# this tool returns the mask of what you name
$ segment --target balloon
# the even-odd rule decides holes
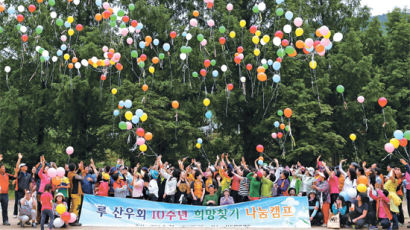
[[[145,133],[144,137],[146,141],[148,141],[152,140],[153,136],[154,135],[150,132],[146,132],[148,133]]]
[[[274,124],[275,127],[278,128],[280,124],[278,121],[275,121]]]
[[[118,91],[117,90],[116,88],[113,88],[111,91],[112,94],[115,95],[116,95]]]
[[[60,215],[61,215],[67,211],[66,206],[64,204],[60,204],[56,206],[56,212]]]
[[[357,138],[355,134],[354,135],[353,133],[349,135],[349,138],[352,139],[350,140],[354,142],[356,139]]]
[[[410,140],[410,130],[406,130],[404,133],[404,138],[408,140]]]
[[[258,165],[263,165],[263,160],[258,160]]]
[[[205,116],[207,119],[211,119],[213,114],[212,113],[211,111],[207,111],[205,114]]]
[[[127,127],[127,126],[126,122],[122,121],[120,122],[119,123],[119,127],[121,130],[125,130]]]
[[[281,79],[280,76],[281,75],[275,74],[272,78],[273,82],[278,83],[279,83]]]
[[[286,126],[284,125],[286,124],[281,123],[283,124],[280,124],[279,128],[282,130],[284,130]]]
[[[144,114],[143,110],[139,109],[138,108],[135,112],[135,115],[139,118]]]
[[[316,69],[317,65],[317,62],[314,60],[313,60],[309,62],[309,65],[311,69]]]
[[[230,3],[228,3],[226,7],[226,8],[228,11],[232,11],[233,9],[233,5]]]
[[[378,99],[378,103],[380,107],[384,108],[387,104],[387,99],[385,97],[381,97]]]
[[[200,138],[198,138],[197,141],[197,143],[202,144],[203,142],[204,141]]]
[[[344,91],[344,86],[343,85],[339,85],[336,87],[336,91],[339,93],[343,93]]]
[[[68,155],[72,155],[74,151],[74,148],[72,146],[68,146],[66,149],[67,156]]]
[[[404,139],[399,140],[400,146],[405,147],[406,147],[408,142],[407,139],[403,138]]]
[[[47,171],[47,175],[52,178],[57,176],[57,172],[56,169],[52,168],[49,168]]]
[[[278,135],[279,140],[280,139],[283,137],[283,133],[282,132],[278,132],[277,137]]]
[[[350,199],[348,200],[352,200],[356,197],[357,193],[357,190],[353,188],[349,188],[347,191],[347,193]]]
[[[303,22],[302,18],[298,17],[297,16],[294,20],[294,24],[296,27],[300,27],[303,23]]]
[[[359,184],[357,187],[357,191],[361,193],[365,193],[367,190],[367,186],[363,184]]]
[[[142,89],[145,93],[147,91],[149,87],[147,86],[149,85],[144,84],[142,87]]]
[[[139,146],[141,146],[145,144],[145,139],[140,137],[138,138],[137,139],[136,144]]]
[[[201,147],[201,144],[200,143],[196,143],[195,147],[198,149],[202,148]]]
[[[283,116],[283,111],[282,110],[278,110],[277,113],[278,116]]]
[[[303,35],[304,31],[302,28],[297,28],[295,31],[295,35],[298,37]]]
[[[142,122],[145,122],[147,120],[148,116],[146,113],[143,113],[140,118]]]
[[[61,218],[64,222],[68,222],[71,218],[71,216],[69,212],[63,212],[65,213],[61,214]]]
[[[142,153],[143,152],[147,151],[147,145],[145,144],[141,145],[140,145],[139,149]]]
[[[227,89],[228,91],[232,91],[234,87],[234,85],[230,83],[228,84],[227,85]]]
[[[126,100],[125,100],[124,104],[125,108],[129,109],[130,108],[132,107],[132,101],[128,99]]]
[[[289,33],[293,30],[292,29],[291,25],[288,24],[283,27],[283,31],[286,33]]]
[[[385,151],[389,153],[392,153],[394,150],[395,149],[393,144],[391,143],[386,143],[384,146]]]
[[[397,149],[399,147],[400,143],[398,139],[394,138],[393,138],[388,141],[392,144],[395,149]]]
[[[285,14],[285,18],[288,20],[291,20],[293,17],[293,13],[291,11],[287,11]]]
[[[256,151],[260,153],[261,153],[265,150],[264,149],[263,145],[260,145],[260,144],[256,146]]]
[[[277,16],[282,16],[284,14],[284,10],[281,8],[277,8],[275,13],[276,13]]]
[[[173,101],[172,102],[172,108],[174,109],[178,109],[179,107],[179,102],[175,100]]]
[[[70,213],[70,220],[67,222],[72,223],[74,223],[77,219],[77,217],[75,213]]]
[[[190,25],[194,27],[197,27],[198,23],[197,19],[193,18],[190,20]]]
[[[240,23],[240,27],[242,28],[246,26],[246,21],[245,20],[241,20]]]
[[[404,135],[404,133],[400,130],[395,130],[393,134],[395,138],[399,140],[403,139]]]
[[[54,218],[53,227],[57,228],[61,228],[64,224],[64,221],[60,218],[56,218],[55,220]]]
[[[292,110],[290,108],[286,108],[284,111],[285,117],[290,118],[292,115]]]
[[[203,102],[204,106],[208,107],[210,104],[210,99],[206,98],[203,100]]]
[[[133,115],[131,111],[127,111],[124,116],[126,119],[130,121],[131,120]]]
[[[365,98],[362,96],[358,96],[357,101],[362,104],[364,102]]]
[[[277,134],[276,133],[272,133],[271,135],[273,139],[276,139],[277,138]]]
[[[343,34],[339,32],[338,32],[336,33],[335,33],[333,37],[333,41],[338,42],[340,42],[343,38]]]
[[[132,123],[127,121],[126,124],[126,128],[127,130],[131,130],[132,128]]]

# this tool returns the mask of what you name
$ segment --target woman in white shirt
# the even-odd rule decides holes
[[[354,169],[349,167],[347,173],[343,170],[342,165],[346,160],[341,160],[339,165],[339,169],[340,171],[344,176],[345,177],[344,184],[343,188],[340,194],[345,196],[345,198],[346,200],[347,201],[352,201],[356,196],[356,186],[357,188],[356,179],[356,173]],[[350,199],[347,199],[346,198],[348,198]]]
[[[175,203],[175,195],[177,191],[177,178],[179,177],[180,171],[178,170],[174,170],[169,173],[164,170],[163,167],[160,171],[163,178],[164,177],[166,180],[165,189],[164,193],[163,198],[164,201],[170,203]]]
[[[136,199],[142,199],[144,194],[143,195],[144,181],[142,178],[141,174],[137,172],[135,172],[133,177],[132,186],[133,186],[132,197]]]

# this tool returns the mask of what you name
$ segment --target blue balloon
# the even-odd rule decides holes
[[[262,160],[258,160],[258,165],[263,165],[263,161]]]
[[[276,0],[276,3],[279,4],[283,3],[285,1],[283,0]]]
[[[137,109],[135,112],[135,117],[136,115],[139,119],[143,114],[144,113],[142,109]]]
[[[395,130],[393,135],[394,135],[395,138],[399,140],[403,139],[404,135],[402,131],[400,130]]]
[[[170,44],[168,43],[164,43],[163,46],[163,50],[167,52],[168,52],[170,48]]]
[[[102,3],[102,0],[96,0],[96,2],[95,2],[98,7],[101,7]]]
[[[66,28],[70,28],[71,26],[71,25],[67,20],[64,24],[64,25]]]
[[[342,191],[342,193],[341,191],[339,195],[343,197],[345,200],[345,201],[349,201],[350,199],[350,198],[347,192],[346,191]]]
[[[118,116],[120,113],[121,112],[117,109],[113,111],[113,115],[116,116]]]
[[[277,71],[281,68],[281,63],[276,61],[273,63],[273,69]]]
[[[57,52],[57,56],[61,56],[63,53],[63,51],[62,50],[58,50]]]
[[[135,115],[131,118],[133,119],[131,120],[133,124],[138,124],[139,121],[139,117]]]
[[[15,13],[15,9],[12,5],[11,7],[9,7],[7,11],[9,15],[10,14],[11,15]]]
[[[138,23],[136,27],[137,30],[141,30],[143,28],[143,24],[139,22]]]
[[[49,61],[50,56],[49,58],[49,56],[44,56],[45,61]]]
[[[68,47],[64,44],[62,44],[60,48],[62,51],[65,51],[67,48]]]
[[[212,112],[211,111],[207,111],[205,114],[205,116],[207,119],[211,119],[212,117]]]
[[[273,62],[270,58],[268,61],[268,65],[271,66],[273,65]]]
[[[124,102],[125,109],[126,107],[128,109],[132,107],[132,101],[128,99]]]
[[[280,125],[281,124],[277,121],[276,122],[275,120],[274,125],[277,129]]]
[[[275,83],[279,83],[281,79],[280,75],[276,74],[275,74],[272,79]]]
[[[183,37],[186,37],[187,33],[184,31],[182,34]]]
[[[307,51],[312,52],[314,48],[313,46],[309,48],[306,48]]]
[[[125,105],[125,103],[122,99],[120,102],[119,100],[119,105],[120,107],[124,107]]]
[[[153,43],[156,47],[159,43],[159,40],[158,39],[154,39],[153,42]]]
[[[146,48],[145,47],[145,42],[144,41],[140,41],[139,43],[139,47],[142,49]]]
[[[331,41],[328,46],[325,47],[325,50],[330,50],[331,49],[333,45]]]
[[[198,138],[197,141],[197,143],[202,144],[203,142],[204,141],[200,138]]]
[[[214,78],[218,77],[219,74],[217,70],[213,70],[212,75]]]
[[[291,11],[287,11],[285,14],[285,18],[288,20],[291,20],[293,17],[293,13]]]

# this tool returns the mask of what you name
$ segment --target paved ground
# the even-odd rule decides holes
[[[14,200],[10,200],[9,203],[9,221],[11,224],[11,226],[6,226],[0,225],[0,229],[3,230],[21,230],[21,227],[17,226],[18,220],[17,218],[13,218],[12,214],[13,210]],[[113,230],[113,228],[111,227],[68,227],[68,229],[77,230]],[[139,227],[129,227],[124,229],[131,229],[152,230],[159,230],[157,229],[166,230],[170,228],[168,228],[162,227],[164,228],[154,227],[147,227],[143,228]],[[274,229],[272,228],[239,228],[242,229],[248,229],[263,230]],[[220,228],[210,228],[205,227],[203,228],[195,228],[195,230],[201,230],[218,229]],[[403,207],[405,213],[405,216],[408,217],[406,203],[405,204],[404,202]],[[238,230],[238,226],[237,228],[221,228],[220,229],[229,230]],[[186,230],[189,228],[172,228],[172,230]],[[328,228],[319,227],[315,227],[312,229],[323,230]],[[406,218],[406,219],[405,223],[409,223],[410,219]],[[403,226],[399,228],[402,229],[406,229],[407,226]],[[31,227],[24,227],[27,229],[34,229]],[[37,226],[37,229],[40,229],[40,226]],[[123,228],[125,227],[120,227]]]

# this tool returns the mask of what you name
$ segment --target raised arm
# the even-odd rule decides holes
[[[342,166],[345,161],[346,163],[346,159],[344,159],[340,161],[339,165],[339,169],[342,174],[346,177],[347,175],[348,174],[344,171]]]

